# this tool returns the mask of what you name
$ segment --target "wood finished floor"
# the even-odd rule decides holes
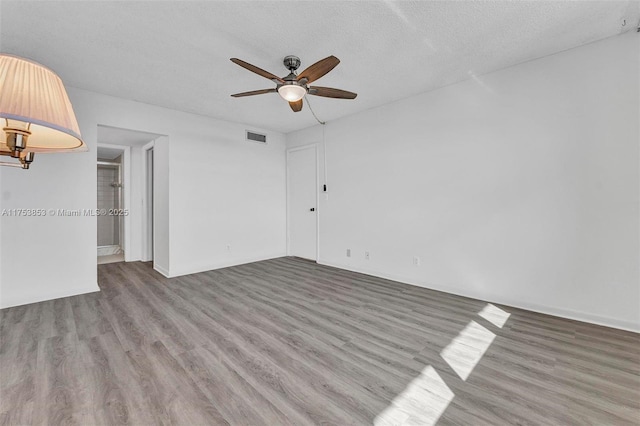
[[[166,279],[145,263],[118,263],[98,266],[100,292],[0,310],[0,424],[179,424],[183,425],[434,424],[480,425],[523,424],[567,425],[572,424],[637,424],[640,420],[640,335],[473,300],[328,267],[295,258],[282,258],[170,279]]]

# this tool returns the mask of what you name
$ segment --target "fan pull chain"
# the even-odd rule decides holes
[[[324,125],[327,123],[320,120],[319,120],[312,107],[308,97],[305,94],[305,98],[311,112],[314,117],[319,124]]]

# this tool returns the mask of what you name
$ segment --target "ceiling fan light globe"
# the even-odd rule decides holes
[[[304,97],[306,93],[306,89],[299,85],[292,84],[283,85],[278,88],[278,92],[281,97],[288,102],[294,102],[298,101]]]

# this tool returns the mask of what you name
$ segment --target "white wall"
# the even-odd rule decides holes
[[[510,68],[335,121],[326,126],[328,200],[321,196],[320,215],[320,262],[453,293],[612,326],[640,330],[639,171],[639,47],[640,34],[629,33]],[[287,135],[288,147],[322,141],[320,126]],[[413,266],[413,256],[420,256],[421,265]],[[346,248],[352,249],[352,258],[346,258]],[[363,259],[367,249],[372,259]]]
[[[143,104],[72,88],[67,88],[84,138],[90,151],[83,153],[37,155],[30,171],[0,167],[0,209],[25,208],[83,209],[96,207],[96,149],[98,124],[165,135],[157,140],[154,148],[156,185],[166,188],[166,193],[156,198],[156,268],[169,276],[183,274],[266,258],[285,255],[285,143],[283,134],[267,131],[269,143],[264,145],[244,141],[244,125]],[[96,257],[96,219],[91,217],[48,217],[33,218],[0,216],[0,308],[97,290]]]
[[[171,276],[170,266],[170,258],[172,239],[171,218],[170,179],[172,172],[170,166],[170,144],[169,137],[164,136],[158,139],[154,142],[153,173],[153,256],[154,268],[166,276]]]
[[[49,214],[45,217],[0,216],[0,308],[84,293],[98,290],[96,268],[97,222],[95,217],[56,217]],[[30,170],[6,167],[0,167],[0,212],[6,209],[80,209],[95,208],[97,201],[95,142],[93,142],[91,153],[37,154]],[[80,127],[86,141],[95,141],[96,130]]]
[[[172,142],[170,147],[171,243],[170,269],[171,275],[179,275],[286,255],[286,190],[285,144],[283,135],[268,131],[268,145],[244,141],[244,125],[218,127],[217,144],[212,144],[210,139],[193,134],[187,128],[184,136],[189,138],[190,142],[187,150]]]

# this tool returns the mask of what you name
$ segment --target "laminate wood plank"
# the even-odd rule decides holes
[[[297,327],[281,316],[274,315],[262,317],[260,321],[254,321],[250,318],[246,319],[257,329],[264,332],[264,335],[272,335],[301,355],[307,360],[323,364],[327,371],[334,371],[346,376],[357,376],[364,389],[377,386],[381,388],[388,387],[388,382],[378,384],[379,378],[375,373],[361,368],[362,360],[356,360],[351,364],[344,363],[345,358],[339,348],[331,347],[333,342],[323,342],[323,339],[317,339],[317,333],[310,333],[306,330]],[[258,305],[253,305],[251,298],[243,301],[251,311],[257,310]],[[226,312],[235,309],[242,310],[242,306],[231,306]],[[408,358],[404,362],[411,362]],[[300,343],[303,339],[305,343]],[[339,344],[344,343],[339,340]],[[224,307],[221,308],[224,313]],[[297,331],[292,333],[293,329]],[[397,389],[401,390],[402,386]]]
[[[149,345],[157,340],[146,327],[146,322],[144,318],[137,314],[136,310],[125,309],[126,302],[122,302],[122,296],[118,295],[111,299],[103,298],[99,300],[101,310],[107,318],[115,334],[126,351],[133,350],[145,345]]]
[[[370,386],[374,386],[371,382],[378,378],[355,365],[349,365],[329,350],[311,335],[296,335],[291,332],[291,328],[285,322],[263,318],[259,322],[248,314],[247,322],[252,328],[247,337],[255,342],[259,340],[262,347],[268,352],[267,356],[273,354],[277,357],[272,359],[280,365],[285,365],[289,369],[293,365],[297,365],[306,377],[313,378],[318,381],[327,380],[340,385],[345,390],[343,395],[337,395],[338,403],[348,403],[356,410],[361,409],[358,400],[372,405],[389,404],[386,400],[368,392]],[[220,306],[222,313],[241,309],[254,310],[247,299],[247,305],[231,304],[224,306]],[[352,384],[342,378],[357,375],[365,382],[359,385],[360,381]],[[358,395],[357,400],[353,400],[353,395]],[[226,328],[232,328],[233,324],[229,324]],[[323,371],[319,376],[316,371]],[[328,390],[327,384],[322,387]],[[242,334],[239,329],[237,334]]]
[[[76,297],[70,298],[70,302],[72,309],[76,332],[79,340],[87,339],[114,331],[104,311],[103,307],[99,302],[101,295],[97,293],[93,294],[88,294],[82,297]]]
[[[254,347],[230,334],[217,339],[216,344],[208,349],[215,353],[224,353],[227,359],[237,370],[241,371],[245,379],[288,417],[301,424],[354,424],[346,412],[342,412],[329,401],[321,397],[305,379],[295,377],[290,371],[284,370],[276,364],[257,353]],[[307,401],[315,401],[308,405]]]
[[[33,375],[36,365],[38,340],[31,321],[23,321],[5,329],[0,336],[0,379],[0,393],[5,387],[13,385]]]
[[[149,263],[117,263],[98,266],[100,292],[0,310],[0,425],[46,424],[177,424],[285,425],[340,424],[412,425],[417,424],[529,425],[640,424],[640,335],[480,301],[325,266],[297,258],[281,258],[168,279],[154,271]]]
[[[167,413],[170,424],[202,425],[229,425],[227,421],[221,414],[213,401],[209,401],[180,364],[159,340],[148,346],[143,346],[127,353],[136,373],[153,385],[147,386],[146,390],[154,395],[148,395],[154,400],[152,406],[156,409],[160,406],[164,408],[159,412]]]
[[[251,386],[255,386],[263,391],[268,390],[270,385],[277,382],[277,378],[262,366],[246,356],[243,352],[252,353],[252,350],[236,345],[229,340],[229,334],[226,329],[218,327],[212,327],[203,322],[203,316],[206,322],[212,320],[197,310],[190,304],[191,309],[185,313],[182,301],[163,289],[159,292],[166,301],[170,300],[173,307],[182,312],[192,321],[199,326],[200,330],[206,331],[206,336],[199,335],[200,342],[207,342],[215,348],[215,357],[222,363],[230,366],[235,371],[242,372],[242,376]],[[280,401],[279,407],[286,415],[287,421],[276,424],[313,424],[311,420],[297,410],[293,409],[287,404],[282,404],[279,393],[268,392],[269,399],[274,398]],[[184,296],[184,285],[174,289],[176,294]],[[187,298],[193,303],[201,299],[203,295],[198,293],[197,298]],[[265,414],[267,418],[279,411],[268,410]],[[211,396],[211,379],[206,389]],[[184,357],[189,356],[194,351],[189,351]],[[233,403],[224,401],[224,405]],[[182,278],[188,281],[188,276]],[[267,384],[264,388],[265,379]],[[247,403],[252,401],[244,401]]]
[[[92,423],[101,425],[124,424],[136,425],[169,423],[168,417],[163,411],[163,407],[154,407],[148,404],[147,390],[142,387],[143,381],[139,379],[127,355],[113,331],[92,338],[80,341],[81,348],[84,352],[84,359],[87,364],[87,371],[91,378],[88,391],[91,401],[93,419]]]
[[[123,286],[118,297],[119,304],[127,311],[137,310],[136,318],[140,327],[148,332],[149,335],[154,336],[154,340],[159,340],[174,355],[193,349],[195,346],[176,324],[171,315],[172,309],[167,310],[167,306],[157,302],[152,292],[144,290],[144,285],[136,278],[132,276],[128,285]]]
[[[232,332],[233,336],[238,336],[253,348],[253,352],[263,355],[263,359],[273,365],[275,370],[280,369],[279,374],[287,385],[296,390],[297,393],[309,395],[308,400],[324,400],[330,403],[323,408],[333,413],[334,417],[339,422],[365,421],[364,413],[369,412],[363,407],[363,403],[375,404],[381,400],[372,401],[370,395],[359,394],[360,398],[354,398],[354,394],[358,389],[344,382],[332,370],[324,370],[321,374],[309,364],[309,360],[301,357],[296,352],[288,350],[282,350],[282,346],[270,335],[277,333],[274,327],[268,328],[268,333],[258,333],[260,325],[264,327],[266,323],[263,319],[260,323],[252,322],[248,311],[240,304],[227,304],[219,303],[208,313],[227,330]],[[245,311],[247,319],[241,327],[226,319],[237,311]],[[334,406],[341,406],[349,417],[343,418],[337,417]],[[305,377],[304,381],[300,383],[288,380],[288,375],[292,373],[297,377]],[[313,410],[308,405],[305,410]],[[320,394],[315,397],[311,395]]]
[[[223,354],[225,361],[230,363],[236,369],[243,372],[245,378],[251,385],[267,394],[269,401],[273,398],[279,402],[279,408],[290,418],[297,419],[293,422],[299,425],[302,418],[302,424],[312,424],[318,421],[333,424],[347,424],[352,422],[347,416],[341,414],[330,404],[323,402],[318,406],[300,406],[301,401],[310,400],[321,401],[308,383],[292,380],[288,371],[280,369],[272,360],[261,359],[255,355],[257,349],[255,345],[237,337],[228,331],[229,323],[221,316],[213,303],[214,297],[202,308],[204,313],[218,320],[208,327],[208,332],[212,337],[208,344],[215,348],[216,354]],[[179,294],[184,294],[184,288],[176,289]],[[197,303],[199,299],[191,297],[192,303]],[[187,282],[188,278],[182,278],[183,282]],[[220,326],[219,322],[226,325]]]
[[[76,336],[72,334],[67,334],[63,336],[56,336],[45,338],[39,341],[36,370],[34,375],[35,379],[35,392],[33,410],[32,424],[60,424],[83,425],[90,422],[90,413],[86,389],[87,376],[84,364],[78,355],[78,342]]]
[[[511,395],[508,393],[506,393],[506,395]],[[560,415],[559,418],[561,418]],[[565,420],[566,420],[566,419],[565,418]]]
[[[326,339],[338,345],[350,340],[351,333],[334,326],[326,322],[316,320],[304,312],[297,311],[295,308],[290,308],[283,300],[279,302],[268,296],[267,293],[256,291],[248,293],[248,298],[262,301],[260,307],[256,308],[261,315],[267,317],[271,314],[278,315],[290,321],[291,324],[300,324],[301,327],[305,327],[320,338]],[[219,289],[217,293],[222,293],[224,289]],[[245,292],[247,287],[245,286]]]
[[[25,425],[32,424],[35,396],[35,379],[32,374],[20,381],[4,387],[0,394],[0,425]]]
[[[421,348],[420,344],[410,339],[404,339],[396,338],[393,333],[378,334],[377,330],[372,327],[362,327],[359,320],[355,319],[348,311],[344,311],[338,312],[318,306],[322,299],[299,298],[295,291],[291,291],[287,293],[287,306],[310,314],[335,325],[344,330],[348,330],[357,335],[364,333],[369,335],[370,338],[379,340],[384,344],[404,350],[409,345],[411,350],[417,351]],[[255,284],[275,290],[270,283],[265,280],[261,281],[256,279],[245,278],[245,285],[255,281]]]
[[[640,374],[640,366],[634,357],[630,357],[625,354],[608,354],[596,348],[590,348],[588,344],[575,340],[556,339],[552,337],[547,338],[542,334],[537,333],[533,334],[529,334],[525,329],[519,328],[513,329],[510,328],[509,338],[515,342],[521,343],[536,348],[536,350],[542,353],[554,354],[558,358],[562,357],[569,360],[583,360],[595,365],[600,365],[627,372],[633,375]]]
[[[545,413],[540,413],[538,399],[540,395],[529,388],[526,395],[516,391],[517,387],[512,385],[513,381],[503,380],[495,380],[495,375],[500,374],[500,370],[485,371],[480,379],[478,371],[480,367],[476,366],[474,373],[465,380],[459,377],[442,358],[425,350],[429,356],[421,355],[415,359],[433,367],[455,395],[458,404],[465,406],[474,413],[482,413],[484,417],[494,424],[567,424],[569,418],[564,413],[566,409],[554,400],[545,400]],[[482,398],[477,397],[482,394]]]
[[[179,360],[183,366],[206,396],[210,400],[216,403],[224,417],[232,424],[241,425],[257,425],[262,424],[293,425],[294,423],[259,392],[254,388],[236,371],[228,364],[211,352],[202,348],[196,348],[180,355]]]
[[[545,404],[545,415],[550,418],[554,418],[556,424],[564,424],[566,420],[560,421],[562,413],[568,406],[581,408],[575,412],[581,414],[581,423],[590,423],[589,419],[600,419],[599,422],[622,424],[629,422],[636,410],[627,408],[621,405],[616,410],[598,388],[591,389],[593,395],[583,395],[584,389],[574,386],[564,378],[558,375],[556,369],[551,374],[503,362],[496,363],[489,358],[483,358],[463,385],[458,376],[441,357],[428,350],[424,350],[420,355],[416,356],[416,360],[435,366],[457,395],[473,399],[482,391],[484,400],[493,400],[492,405],[497,406],[504,404],[505,399],[512,405],[516,405],[517,390],[526,388],[529,400],[536,401],[540,396]],[[585,396],[591,401],[589,407],[583,404]],[[516,411],[521,412],[526,411],[521,406]],[[537,409],[540,405],[536,403],[533,408]]]

